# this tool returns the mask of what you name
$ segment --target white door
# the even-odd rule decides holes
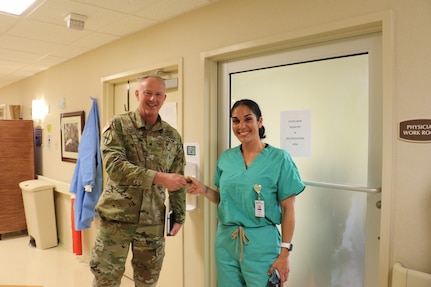
[[[382,108],[381,87],[381,38],[380,33],[366,36],[321,44],[278,53],[219,64],[219,89],[221,93],[219,104],[220,117],[219,126],[219,153],[226,148],[238,145],[238,141],[230,132],[229,110],[236,100],[247,98],[255,100],[262,109],[263,123],[266,129],[266,143],[283,148],[290,152],[308,188],[296,199],[296,228],[293,239],[294,249],[290,257],[291,271],[289,279],[285,286],[353,287],[378,286],[379,239],[381,170],[381,112]]]

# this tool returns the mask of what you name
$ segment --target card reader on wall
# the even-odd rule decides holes
[[[198,166],[196,163],[186,162],[184,173],[185,176],[189,176],[197,178],[198,176]],[[196,209],[197,207],[197,195],[187,193],[186,196],[186,211],[192,211]]]

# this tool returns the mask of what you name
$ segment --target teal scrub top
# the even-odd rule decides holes
[[[241,152],[241,145],[224,151],[217,162],[217,167],[214,182],[220,191],[220,202],[218,208],[218,218],[221,224],[228,225],[235,225],[247,227],[259,227],[281,223],[281,210],[279,202],[293,195],[297,195],[303,191],[305,187],[301,179],[296,166],[288,152],[270,145],[267,145],[262,151],[247,168]],[[259,198],[254,188],[255,184],[261,184],[261,195],[260,199],[264,201],[265,217],[255,217],[255,201]]]

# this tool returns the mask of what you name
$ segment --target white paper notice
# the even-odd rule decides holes
[[[172,126],[175,128],[177,128],[177,109],[176,102],[165,102],[162,107],[159,111],[159,114],[163,120],[167,122]]]
[[[302,157],[307,157],[311,156],[311,111],[307,110],[303,110],[299,111],[282,111],[280,117],[281,122],[280,125],[280,138],[281,142],[280,144],[281,148],[288,151],[291,156]]]

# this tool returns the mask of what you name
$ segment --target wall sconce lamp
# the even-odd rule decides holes
[[[43,99],[39,99],[41,100],[33,100],[32,103],[32,118],[34,121],[36,127],[42,127],[42,123],[45,117],[49,110],[48,111],[48,107]]]

